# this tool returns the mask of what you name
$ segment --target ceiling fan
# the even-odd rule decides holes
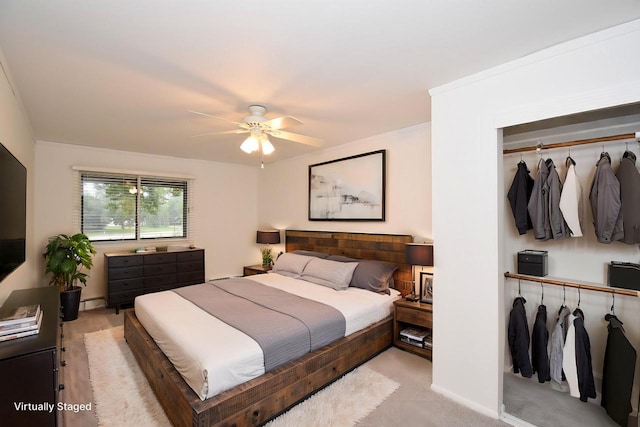
[[[324,142],[320,139],[307,136],[282,130],[284,128],[302,124],[303,122],[291,116],[285,116],[272,119],[265,118],[266,108],[260,105],[250,105],[249,108],[250,115],[243,118],[241,122],[236,122],[220,117],[201,112],[190,110],[190,112],[196,114],[221,120],[231,123],[239,127],[239,129],[219,132],[210,132],[192,136],[195,137],[228,134],[238,134],[249,133],[249,135],[239,148],[247,153],[251,153],[260,150],[265,155],[271,154],[275,149],[269,140],[268,136],[284,139],[311,146],[318,147]]]

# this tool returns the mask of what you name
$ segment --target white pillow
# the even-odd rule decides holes
[[[313,258],[307,263],[301,276],[301,279],[339,290],[343,290],[347,289],[352,278],[354,270],[358,266],[358,262],[340,262],[317,258]]]
[[[314,257],[299,255],[291,253],[285,253],[279,256],[272,269],[272,271],[278,273],[292,277],[299,277],[303,271],[308,262],[314,258]]]

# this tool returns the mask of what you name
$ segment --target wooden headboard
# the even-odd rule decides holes
[[[376,260],[389,262],[398,266],[398,270],[394,274],[395,288],[401,292],[403,296],[412,292],[411,266],[405,263],[405,244],[413,242],[413,237],[409,235],[383,234],[356,233],[342,232],[319,231],[285,230],[285,245],[286,251],[303,250],[316,251],[336,255],[341,255],[354,258]]]

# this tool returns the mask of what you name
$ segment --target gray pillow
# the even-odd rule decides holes
[[[297,277],[301,275],[305,267],[309,261],[316,258],[290,253],[285,253],[280,255],[274,265],[272,271],[278,273],[292,277]]]
[[[399,268],[395,265],[387,262],[370,260],[360,260],[351,280],[350,286],[364,289],[376,292],[389,294],[389,287],[393,287],[393,273]]]
[[[359,260],[339,255],[331,255],[326,259],[342,262],[349,262],[358,261],[358,266],[353,274],[350,286],[364,289],[376,292],[389,294],[389,288],[394,286],[393,273],[397,270],[397,266],[391,263],[381,261],[369,260]]]
[[[359,263],[351,262],[341,262],[333,261],[317,258],[312,258],[306,265],[300,278],[314,283],[333,288],[337,290],[344,290],[348,288],[354,271]]]
[[[325,259],[325,258],[329,257],[329,254],[324,253],[320,252],[303,250],[296,250],[289,253],[291,253],[305,256],[309,256],[321,258]]]

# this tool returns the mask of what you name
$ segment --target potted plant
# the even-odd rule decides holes
[[[75,320],[78,316],[80,297],[82,288],[76,284],[79,282],[86,286],[88,275],[80,270],[84,268],[89,271],[92,266],[93,256],[97,253],[89,239],[84,233],[78,233],[73,235],[59,234],[50,238],[44,254],[46,261],[45,274],[51,273],[50,285],[54,285],[60,287],[60,297],[63,317],[63,321]]]
[[[268,245],[262,248],[261,247],[262,261],[262,266],[264,267],[268,267],[272,266],[274,259],[273,261],[273,256],[271,248]]]

